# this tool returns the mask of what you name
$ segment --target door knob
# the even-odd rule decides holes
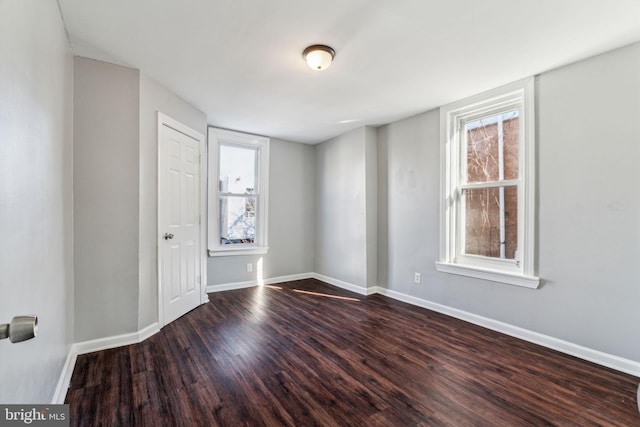
[[[11,343],[15,343],[28,340],[36,336],[38,328],[38,320],[37,316],[30,316],[15,316],[9,324],[0,324],[0,339],[10,338]]]
[[[174,238],[174,234],[166,233],[164,235],[164,239],[167,240],[173,239]]]

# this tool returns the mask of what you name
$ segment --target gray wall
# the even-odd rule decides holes
[[[637,165],[640,147],[640,44],[540,75],[538,83],[538,266],[544,284],[537,291],[435,272],[434,263],[438,257],[439,161],[438,111],[433,111],[377,129],[362,128],[314,147],[272,139],[271,158],[270,253],[263,258],[265,278],[313,271],[362,286],[377,284],[399,292],[437,302],[640,362],[640,342],[636,338],[640,317],[637,261],[640,257],[640,192],[637,187]],[[50,402],[71,343],[135,331],[157,320],[156,277],[156,109],[205,134],[204,115],[138,71],[77,57],[75,70],[56,3],[31,0],[0,1],[0,220],[7,230],[0,242],[0,323],[18,314],[38,313],[41,325],[37,339],[18,344],[0,341],[0,403]],[[209,258],[209,285],[255,280],[255,273],[245,272],[246,262],[256,263],[258,257]],[[413,272],[423,273],[423,285],[413,285]],[[377,252],[378,270],[372,272],[371,254]]]
[[[15,315],[38,314],[40,325],[38,336],[32,340],[16,344],[4,340],[0,342],[0,403],[47,403],[51,400],[73,337],[72,204],[72,96],[73,62],[56,2],[5,0],[0,3],[0,222],[5,227],[0,244],[0,323],[9,322]]]
[[[142,329],[158,321],[157,244],[157,171],[158,157],[157,115],[158,111],[197,131],[206,137],[207,120],[206,115],[177,96],[142,72],[140,72],[139,139],[139,153],[140,158],[139,169],[139,284],[138,329]]]
[[[543,281],[541,288],[534,290],[435,272],[434,262],[438,257],[439,221],[439,112],[433,111],[382,127],[378,130],[379,154],[379,284],[389,289],[477,314],[635,361],[640,361],[640,342],[637,328],[640,323],[640,295],[638,261],[640,257],[640,192],[638,188],[638,162],[640,151],[640,43],[543,74],[537,79],[538,209],[538,272]],[[422,285],[413,284],[413,272],[422,272]]]
[[[361,287],[373,286],[375,281],[375,255],[377,251],[377,237],[368,233],[374,233],[377,228],[377,214],[375,210],[377,189],[375,178],[377,174],[377,148],[373,129],[362,127],[317,145],[316,146],[316,215],[315,272]]]
[[[76,57],[74,85],[74,147],[73,151],[74,189],[74,236],[75,300],[75,341],[82,341],[138,331],[138,294],[139,154],[139,71],[85,58]]]
[[[206,115],[139,71],[85,58],[75,57],[75,114],[74,129],[75,215],[76,332],[75,341],[82,341],[138,331],[158,321],[157,260],[157,110],[206,135]]]
[[[208,285],[217,285],[257,280],[257,261],[262,258],[264,279],[313,271],[314,235],[314,224],[316,220],[314,205],[314,186],[315,178],[314,147],[302,144],[272,139],[270,143],[269,220],[269,252],[265,255],[214,257],[208,258]],[[253,263],[254,271],[250,273],[246,271],[246,263]]]
[[[439,241],[439,169],[439,111],[432,111],[378,128],[378,174],[379,196],[378,215],[378,285],[407,294],[442,302],[443,293],[446,288],[441,282],[443,278],[435,269],[434,262],[438,259]],[[414,272],[421,272],[423,287],[417,287],[413,284]]]
[[[366,229],[366,288],[375,288],[378,284],[377,272],[378,264],[377,260],[378,242],[378,166],[377,129],[365,126],[365,139],[364,143],[365,155],[365,207]]]

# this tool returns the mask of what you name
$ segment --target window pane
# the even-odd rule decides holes
[[[250,194],[255,193],[257,152],[256,148],[249,148],[234,146],[220,145],[220,165],[219,188],[221,192],[226,192],[240,194]]]
[[[255,241],[256,223],[256,197],[234,197],[220,196],[220,244],[224,245],[233,244],[253,243]]]
[[[465,124],[467,159],[467,182],[485,182],[514,179],[518,179],[518,161],[519,121],[518,110],[491,116]]]
[[[514,259],[518,240],[517,231],[518,227],[517,220],[517,186],[465,190],[464,194],[465,208],[465,253],[497,258]]]

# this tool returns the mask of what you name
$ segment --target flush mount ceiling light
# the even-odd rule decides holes
[[[316,70],[324,70],[330,66],[335,55],[335,51],[331,47],[324,45],[313,45],[306,48],[303,52],[303,57],[311,69]]]

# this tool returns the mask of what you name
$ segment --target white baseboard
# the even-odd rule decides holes
[[[363,295],[369,295],[375,292],[375,288],[366,288],[316,273],[304,273],[300,274],[275,277],[263,280],[262,284],[267,285],[305,279],[313,278],[343,289],[345,289]],[[239,282],[206,286],[207,293],[212,293],[247,288],[257,286],[261,283],[257,280],[250,280],[252,281]]]
[[[257,286],[258,282],[254,280],[252,281],[238,282],[225,284],[215,285],[208,285],[206,288],[206,292],[209,293],[221,292],[223,291],[240,289],[252,287]]]
[[[207,286],[206,291],[208,293],[222,292],[223,291],[247,288],[257,286],[260,284],[268,285],[272,284],[305,279],[312,278],[314,273],[303,273],[291,275],[282,276],[265,279],[262,282],[255,280],[216,285],[211,285]]]
[[[52,399],[52,404],[63,404],[66,397],[67,391],[69,387],[73,371],[77,358],[77,354],[73,352],[73,344],[68,353]]]
[[[271,285],[271,284],[287,282],[299,280],[303,280],[313,278],[313,273],[302,273],[298,274],[282,276],[266,279],[263,282],[264,285]]]
[[[379,286],[366,288],[316,273],[304,273],[267,279],[261,283],[266,285],[284,282],[313,278],[343,289],[363,295],[369,295],[378,293],[400,301],[431,310],[481,326],[511,336],[549,348],[616,370],[635,376],[640,378],[640,363],[632,360],[623,358],[512,325],[434,302],[411,296]],[[72,345],[64,364],[53,398],[52,404],[60,404],[64,402],[78,355],[109,349],[141,342],[158,332],[160,328],[157,322],[137,332],[76,343]],[[258,286],[259,282],[251,281],[219,285],[207,286],[207,293]]]
[[[373,294],[377,292],[377,287],[372,287],[368,288],[361,286],[349,283],[344,281],[320,274],[316,273],[312,273],[311,277],[337,287],[357,293],[361,295],[369,295]]]
[[[61,373],[53,398],[52,404],[62,404],[64,402],[78,355],[119,347],[139,343],[152,336],[160,330],[158,323],[154,323],[139,331],[131,333],[110,337],[75,343],[71,346]]]
[[[375,286],[377,287],[372,287],[368,289],[368,291],[367,295],[379,294],[383,294],[383,292],[387,289],[379,286]]]
[[[502,322],[437,303],[411,296],[381,287],[377,287],[377,292],[388,297],[437,312],[514,337],[555,350],[616,370],[635,376],[640,378],[640,363],[579,345],[563,340]]]
[[[363,295],[370,295],[378,292],[378,287],[373,287],[367,288],[353,284],[337,279],[317,273],[303,273],[299,274],[282,276],[266,279],[261,284],[267,285],[306,279],[313,278],[340,288],[354,292]],[[207,286],[207,293],[220,292],[230,290],[240,289],[257,286],[261,283],[257,279],[251,281],[239,282],[224,284]]]
[[[142,342],[143,341],[149,338],[154,335],[160,331],[160,327],[158,322],[156,322],[138,331],[137,335],[138,335],[136,343]]]
[[[141,330],[136,332],[98,339],[76,343],[72,346],[72,350],[78,355],[129,345],[138,343],[148,338],[161,330],[158,323],[154,323]]]

